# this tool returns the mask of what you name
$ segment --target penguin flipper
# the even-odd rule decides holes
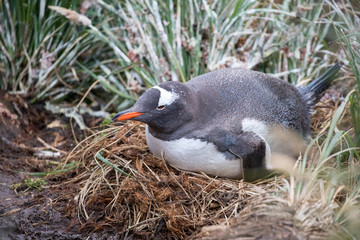
[[[266,144],[264,140],[255,133],[251,132],[243,132],[239,135],[230,133],[224,130],[216,129],[206,136],[206,139],[214,143],[218,150],[224,154],[229,158],[229,161],[233,161],[239,158],[242,162],[242,166],[244,170],[255,168],[265,168]]]
[[[242,165],[245,171],[252,169],[264,169],[265,167],[266,148],[266,144],[264,140],[256,134],[252,132],[245,132],[239,135],[238,135],[236,139],[236,143],[230,146],[229,147],[229,151],[233,154],[238,157],[242,160]]]

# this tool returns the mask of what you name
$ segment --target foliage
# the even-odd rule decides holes
[[[71,23],[60,17],[55,15],[47,8],[47,4],[55,4],[59,1],[54,0],[46,1],[42,0],[28,1],[12,1],[4,0],[0,2],[0,47],[3,54],[0,55],[0,86],[13,92],[20,93],[31,93],[34,88],[38,89],[39,97],[43,96],[49,89],[58,84],[60,80],[56,75],[66,78],[66,73],[72,70],[66,65],[71,65],[71,61],[82,52],[79,45],[74,44],[81,31]],[[66,8],[78,8],[81,0],[69,2],[60,0],[59,4]],[[86,45],[81,44],[83,48]]]
[[[40,178],[26,178],[24,181],[24,183],[18,183],[12,184],[10,185],[10,189],[14,190],[16,192],[20,191],[24,192],[29,191],[36,189],[40,191],[42,190],[42,186],[47,184],[47,183],[44,179]]]
[[[128,107],[146,88],[168,80],[186,81],[203,73],[224,67],[244,67],[272,73],[294,83],[307,77],[316,75],[328,66],[333,53],[326,50],[326,35],[331,24],[329,20],[335,16],[334,12],[326,13],[322,11],[324,3],[318,3],[314,0],[301,0],[295,5],[291,0],[280,3],[246,0],[234,0],[207,2],[194,0],[182,1],[165,0],[167,1],[141,0],[121,2],[99,0],[80,5],[81,1],[76,1],[71,4],[64,1],[45,1],[41,0],[25,2],[4,0],[0,5],[0,19],[3,23],[0,29],[2,48],[6,50],[1,57],[0,72],[0,79],[2,86],[15,92],[35,92],[35,99],[50,99],[56,102],[71,101],[85,95],[87,103],[100,104],[102,110],[121,109]],[[93,22],[88,26],[72,24],[63,17],[50,13],[48,5],[56,5],[82,12]],[[39,18],[34,17],[33,11],[39,11]],[[93,88],[87,96],[85,93],[89,87]],[[75,18],[69,19],[76,22]]]
[[[340,41],[343,45],[343,49],[345,53],[350,67],[354,76],[357,87],[355,93],[351,96],[350,101],[350,110],[354,128],[355,134],[355,141],[358,146],[360,146],[360,68],[359,70],[360,62],[360,34],[358,30],[358,27],[360,23],[360,14],[350,6],[348,11],[342,11],[336,4],[332,4],[332,7],[337,13],[343,21],[342,24],[337,24],[337,34],[339,37]]]
[[[107,118],[106,118],[102,121],[100,125],[103,126],[109,125],[109,124],[113,123],[112,119],[115,115],[115,113],[110,114]]]

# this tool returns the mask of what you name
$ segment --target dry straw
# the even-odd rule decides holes
[[[190,235],[201,227],[210,224],[216,224],[238,216],[246,204],[256,198],[269,194],[274,188],[275,182],[266,181],[255,183],[247,183],[242,181],[212,178],[203,174],[182,172],[169,166],[162,160],[157,158],[150,154],[146,145],[144,131],[144,125],[131,122],[122,126],[109,128],[85,140],[73,151],[68,160],[81,158],[87,169],[86,173],[79,176],[82,180],[80,184],[82,188],[76,198],[78,204],[79,216],[86,222],[85,226],[89,227],[89,220],[105,214],[93,229],[110,226],[125,234],[135,234],[135,236],[152,236],[163,234],[182,238]]]

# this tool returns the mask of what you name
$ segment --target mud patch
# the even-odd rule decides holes
[[[70,224],[70,219],[64,216],[57,210],[54,204],[59,195],[51,186],[60,182],[67,177],[71,177],[71,172],[67,173],[60,177],[48,177],[44,179],[49,183],[43,186],[43,191],[29,188],[25,193],[23,188],[18,190],[18,194],[9,186],[20,183],[24,183],[25,179],[33,178],[28,173],[36,173],[47,172],[61,165],[61,157],[55,156],[65,156],[67,152],[75,146],[71,130],[68,126],[68,119],[48,113],[43,108],[41,104],[30,105],[28,99],[16,95],[10,95],[4,92],[0,92],[0,193],[0,233],[1,239],[79,239],[79,235],[75,233],[68,233],[68,228]],[[37,153],[45,152],[58,153],[54,156],[40,157]],[[76,129],[76,134],[80,137],[84,133]]]

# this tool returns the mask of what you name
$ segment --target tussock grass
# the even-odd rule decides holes
[[[205,72],[225,67],[242,67],[260,70],[283,78],[294,83],[307,77],[314,77],[327,67],[336,54],[327,50],[326,35],[332,22],[337,13],[332,11],[326,13],[322,10],[327,4],[323,2],[301,0],[294,4],[287,1],[277,3],[247,0],[209,1],[137,0],[123,3],[99,0],[91,3],[87,7],[80,5],[81,1],[75,1],[71,6],[64,2],[52,8],[53,12],[47,7],[58,3],[54,1],[32,1],[28,4],[5,0],[0,5],[0,19],[3,24],[0,33],[2,48],[5,54],[1,55],[0,74],[1,86],[14,92],[35,93],[35,99],[46,99],[55,102],[72,102],[84,95],[88,87],[97,82],[92,90],[86,97],[87,103],[100,106],[101,110],[122,109],[129,107],[146,88],[167,80],[186,81]],[[39,9],[43,14],[40,19],[33,18],[33,9]],[[16,33],[16,41],[11,41],[14,28]],[[89,19],[91,24],[86,20],[86,24],[78,19]],[[25,41],[34,35],[34,41]],[[24,19],[20,12],[26,12]],[[59,16],[56,12],[67,17]],[[7,13],[13,14],[11,18]]]
[[[344,22],[342,25],[338,25],[336,29],[341,43],[342,43],[342,48],[347,58],[349,66],[353,73],[353,77],[355,80],[356,85],[355,86],[356,91],[350,99],[350,110],[355,131],[355,141],[358,146],[360,146],[360,68],[359,70],[360,57],[359,53],[360,47],[360,34],[357,30],[360,23],[360,13],[350,6],[346,12],[342,12],[336,4],[332,3],[332,8],[336,10],[338,14]]]
[[[5,0],[0,2],[0,46],[2,53],[0,56],[0,86],[14,93],[20,93],[27,94],[33,92],[36,87],[37,97],[42,97],[63,80],[56,75],[64,77],[66,71],[71,72],[71,69],[65,66],[70,65],[75,56],[80,54],[83,50],[78,48],[74,42],[82,40],[85,36],[79,37],[80,33],[75,26],[64,19],[56,16],[47,8],[47,4],[54,4],[58,1],[43,1],[43,0],[24,2],[25,1],[11,1]],[[80,0],[71,2],[60,2],[61,6],[68,8],[77,8],[80,4]],[[57,90],[71,91],[71,88],[65,88],[62,86]],[[38,11],[38,15],[33,13]],[[74,80],[74,76],[70,79]]]

